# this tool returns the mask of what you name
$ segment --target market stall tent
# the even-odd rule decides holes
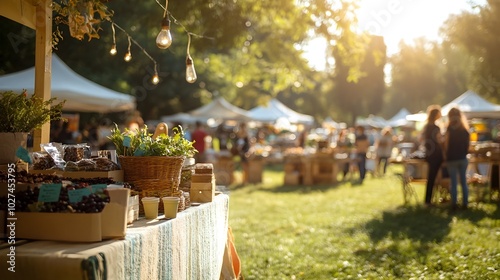
[[[52,57],[52,76],[51,97],[56,97],[60,100],[66,100],[63,111],[88,112],[95,112],[104,113],[131,110],[135,109],[135,99],[133,96],[117,92],[109,89],[91,81],[81,76],[69,68],[60,58],[53,54]],[[34,91],[35,67],[14,73],[0,76],[0,90],[11,90],[15,92],[22,92],[25,88],[31,95]]]
[[[476,93],[470,90],[469,90],[464,93],[449,103],[443,106],[441,111],[443,116],[446,116],[451,108],[457,107],[469,118],[500,118],[500,105],[495,104],[488,101],[483,98]]]
[[[205,120],[212,119],[226,121],[226,120],[243,121],[250,121],[251,119],[247,111],[231,104],[222,97],[218,97],[212,102],[194,110],[188,112],[189,115],[195,119],[202,120],[207,121]]]
[[[274,123],[278,120],[282,118],[287,119],[290,123],[295,124],[307,124],[309,125],[314,123],[314,118],[309,115],[299,113],[291,109],[275,98],[270,100],[266,106],[258,106],[254,108],[249,111],[250,115],[253,120],[268,123]]]
[[[402,108],[402,109],[386,122],[392,127],[400,127],[404,126],[413,125],[413,123],[406,118],[410,113],[406,108]]]
[[[193,124],[198,120],[197,118],[190,115],[191,114],[180,112],[182,113],[177,113],[172,115],[162,116],[161,119],[162,122],[169,122],[173,123],[174,122],[178,122],[182,124]]]
[[[360,126],[376,128],[383,128],[389,126],[389,124],[387,120],[386,120],[382,117],[374,115],[370,115],[366,118],[358,117],[355,122],[355,126]]]

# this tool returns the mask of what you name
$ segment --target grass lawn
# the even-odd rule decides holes
[[[424,184],[414,184],[418,197],[418,203],[414,199],[409,205],[404,205],[401,183],[394,173],[400,171],[398,166],[391,166],[386,177],[375,178],[368,174],[363,185],[352,185],[349,181],[335,185],[307,186],[283,186],[284,173],[280,165],[265,168],[262,184],[240,186],[236,184],[230,187],[230,201],[229,224],[233,231],[237,251],[241,259],[244,279],[443,279],[500,279],[500,208],[497,203],[470,203],[468,210],[450,211],[447,205],[430,208],[423,208]],[[241,173],[236,172],[236,180],[240,180]]]

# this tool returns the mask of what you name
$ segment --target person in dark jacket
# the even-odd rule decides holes
[[[423,130],[422,138],[425,149],[425,159],[428,164],[428,170],[426,187],[425,202],[426,206],[430,206],[433,194],[433,188],[439,171],[444,160],[444,156],[442,147],[444,140],[444,138],[439,127],[436,125],[436,121],[441,118],[441,107],[438,105],[430,105],[427,110],[427,116],[428,114],[427,122]]]
[[[452,209],[457,209],[457,177],[459,178],[462,192],[462,207],[467,209],[468,201],[468,187],[466,177],[468,162],[467,156],[470,142],[470,135],[468,131],[468,124],[461,111],[457,108],[451,108],[448,114],[448,125],[445,137],[446,164],[450,177],[450,189]]]

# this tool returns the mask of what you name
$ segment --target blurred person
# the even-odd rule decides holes
[[[116,149],[116,148],[113,143],[112,143],[108,137],[111,135],[111,131],[113,127],[112,124],[111,120],[107,118],[103,118],[100,122],[96,132],[97,132],[97,136],[98,142],[97,141],[98,150],[109,150]]]
[[[308,128],[305,126],[301,125],[299,129],[299,135],[298,133],[297,141],[298,147],[305,148],[307,143],[308,132]]]
[[[205,147],[206,149],[205,139],[208,135],[208,133],[203,129],[202,124],[200,121],[196,121],[195,126],[195,128],[191,134],[192,141],[194,141],[194,145],[193,143],[194,148],[199,152],[195,154],[194,159],[195,157],[195,162],[200,163],[205,162],[206,158],[205,157]]]
[[[433,190],[434,185],[444,159],[443,149],[442,146],[444,142],[444,138],[439,127],[436,123],[441,117],[441,107],[438,105],[430,105],[427,109],[427,121],[423,129],[421,137],[425,150],[425,159],[428,164],[428,170],[426,186],[425,205],[430,207],[432,198]]]
[[[350,163],[348,159],[350,159],[350,151],[353,145],[348,136],[348,130],[346,129],[342,129],[339,133],[338,138],[336,144],[337,153],[342,154],[346,154],[346,162],[341,164],[341,167],[343,174],[342,180],[346,180],[345,179],[349,171]]]
[[[378,138],[375,144],[376,154],[377,160],[376,173],[385,175],[387,168],[389,159],[391,156],[394,145],[394,141],[392,132],[392,128],[387,127],[382,130],[380,139]],[[383,163],[383,171],[384,172],[380,173],[380,168]]]
[[[458,208],[457,203],[457,185],[458,187],[457,176],[460,182],[462,193],[462,207],[467,209],[468,203],[468,188],[466,176],[468,161],[467,157],[470,141],[470,135],[468,131],[469,127],[465,118],[461,111],[457,108],[451,108],[448,114],[448,124],[445,136],[444,149],[445,147],[446,164],[451,182],[450,189],[452,208],[454,210]]]
[[[141,111],[135,110],[129,118],[128,117],[127,123],[126,125],[128,129],[134,132],[144,127],[145,124],[140,112]]]
[[[366,158],[368,150],[370,146],[370,143],[368,137],[365,133],[365,128],[362,126],[357,126],[356,129],[355,141],[356,155],[356,160],[357,160],[360,177],[358,184],[362,184],[365,178],[366,174]]]
[[[240,123],[240,124],[236,133],[236,142],[235,142],[242,167],[242,171],[243,176],[242,180],[242,184],[247,184],[248,180],[249,172],[248,153],[250,149],[250,137],[248,132],[246,123]]]

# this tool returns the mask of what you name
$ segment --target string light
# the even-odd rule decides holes
[[[157,67],[157,63],[155,62],[154,70],[154,74],[151,81],[154,85],[158,84],[160,80],[158,74]]]
[[[168,0],[166,0],[161,30],[157,36],[156,41],[157,47],[161,49],[167,49],[172,43],[172,37],[170,31],[170,20],[168,16],[168,12],[167,10],[168,4]]]
[[[171,17],[174,23],[178,25],[187,33],[188,37],[188,41],[186,61],[186,81],[190,83],[194,83],[197,79],[196,71],[195,70],[192,57],[190,55],[189,51],[191,39],[191,36],[195,36],[199,38],[204,38],[213,40],[214,38],[199,35],[189,32],[184,25],[181,24],[173,15],[168,12],[168,0],[166,0],[166,3],[164,7],[158,0],[155,0],[158,5],[164,10],[164,14],[163,18],[168,20],[168,29],[170,32],[170,20],[167,18]],[[161,36],[158,33],[157,40],[157,44],[159,48],[162,48],[158,44],[158,38]],[[164,23],[162,20],[162,32],[163,30]],[[170,42],[171,45],[171,39]],[[169,47],[164,47],[167,48]]]
[[[113,44],[111,49],[110,52],[111,55],[116,55],[117,51],[116,46],[116,40],[114,24],[113,23],[111,24],[112,32]]]
[[[131,38],[132,37],[128,36],[128,52],[125,54],[124,59],[127,63],[128,62],[132,59],[131,50]]]
[[[193,62],[192,58],[191,58],[189,50],[191,41],[191,35],[192,34],[188,33],[188,43],[187,48],[186,67],[186,81],[189,83],[194,83],[197,79],[197,77]]]
[[[134,43],[154,64],[154,73],[152,78],[151,81],[155,85],[159,83],[160,81],[158,73],[158,68],[159,68],[158,64],[144,48],[136,41],[122,28],[118,25],[112,21],[112,25],[120,30],[127,35],[129,43],[129,45],[128,49],[129,49],[128,53],[130,53],[131,42],[132,43]],[[131,58],[131,53],[130,55],[130,60]]]

